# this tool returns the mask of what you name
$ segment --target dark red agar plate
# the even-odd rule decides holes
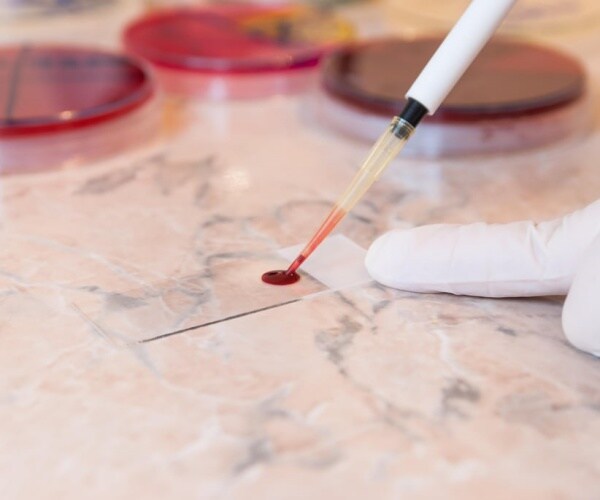
[[[592,118],[585,90],[586,75],[582,65],[572,57],[549,48],[503,38],[495,38],[486,46],[434,115],[426,117],[403,151],[403,155],[434,158],[519,151],[581,136],[590,129]],[[323,63],[322,82],[325,91],[319,95],[315,113],[322,122],[350,136],[370,142],[374,142],[389,124],[391,117],[399,113],[405,105],[405,94],[441,42],[442,38],[427,38],[418,40],[386,39],[337,50]]]
[[[585,73],[581,64],[571,57],[552,49],[527,43],[502,39],[493,39],[481,52],[434,115],[426,119],[430,121],[456,121],[508,117],[541,112],[570,103],[583,96],[585,84]],[[334,97],[372,113],[392,116],[401,110],[405,102],[404,95],[442,41],[441,37],[414,40],[390,39],[338,50],[327,59],[322,75],[324,89]]]

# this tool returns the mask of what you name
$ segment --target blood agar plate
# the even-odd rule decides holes
[[[487,45],[444,102],[435,115],[426,117],[405,149],[407,155],[433,157],[504,151],[540,146],[586,130],[590,123],[590,110],[585,95],[585,72],[580,63],[571,57],[547,48],[527,43],[496,38]],[[374,141],[386,127],[391,117],[401,111],[405,103],[404,95],[440,43],[442,39],[428,38],[413,40],[391,39],[372,42],[335,51],[325,62],[322,73],[324,92],[316,109],[318,116],[326,123],[352,136]]]
[[[116,154],[150,139],[157,130],[158,123],[154,81],[144,68],[127,56],[66,46],[54,46],[42,47],[25,45],[0,48],[0,173],[16,173],[68,166]]]
[[[352,30],[348,24],[334,17],[303,7],[267,7],[252,5],[222,5],[202,8],[180,8],[158,11],[134,22],[125,30],[124,43],[126,50],[153,63],[165,88],[172,93],[194,94],[212,98],[244,98],[291,92],[303,89],[313,81],[315,67],[325,52],[351,38]]]

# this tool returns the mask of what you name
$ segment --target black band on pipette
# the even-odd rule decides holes
[[[414,99],[409,97],[407,103],[402,111],[399,115],[401,119],[407,122],[414,127],[416,127],[424,116],[428,113],[428,109],[418,101]]]

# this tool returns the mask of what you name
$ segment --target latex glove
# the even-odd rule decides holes
[[[600,200],[583,209],[556,220],[536,224],[530,221],[515,222],[510,224],[430,225],[407,230],[394,230],[383,235],[371,245],[366,258],[366,267],[373,279],[385,285],[404,290],[419,292],[438,292],[487,297],[515,297],[568,294],[563,311],[563,328],[568,340],[578,348],[600,356]]]

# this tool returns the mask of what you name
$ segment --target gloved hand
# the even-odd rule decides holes
[[[517,297],[568,294],[562,314],[563,329],[568,340],[580,349],[600,357],[600,199],[585,208],[559,219],[537,224],[530,221],[516,222],[508,224],[430,225],[407,230],[394,230],[383,235],[371,245],[366,258],[366,267],[373,279],[387,286],[414,292],[437,292],[486,297]]]

